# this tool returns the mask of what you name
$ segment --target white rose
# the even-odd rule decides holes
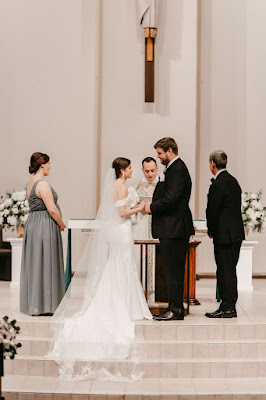
[[[24,206],[28,208],[29,208],[29,204],[27,198],[24,202]]]
[[[28,217],[28,213],[27,215],[21,216],[20,219],[22,225],[25,225],[26,222]]]
[[[252,205],[253,209],[257,209],[258,208],[260,203],[259,203],[256,199],[252,201]]]
[[[0,227],[3,223],[3,218],[4,217],[0,216]]]
[[[5,200],[3,204],[4,204],[4,207],[8,207],[8,206],[12,205],[12,200],[9,198]]]
[[[22,209],[23,215],[25,215],[29,213],[30,209],[25,207],[25,208]]]
[[[257,210],[262,211],[263,211],[263,207],[261,203],[259,202],[258,201]]]
[[[251,194],[251,199],[257,199],[257,195],[255,194]]]
[[[250,218],[252,222],[256,222],[256,218],[254,210],[251,208],[249,208],[246,213],[247,213],[248,217]]]
[[[26,198],[26,190],[22,190],[24,191],[19,192],[20,196],[19,200],[24,201]]]
[[[254,212],[252,208],[248,208],[246,211],[246,215],[250,217],[251,217]]]
[[[248,203],[246,201],[242,201],[242,208],[246,208],[246,207]]]
[[[12,210],[13,214],[18,214],[19,212],[18,208],[17,207],[13,207]]]
[[[17,220],[18,219],[14,216],[8,216],[7,218],[7,222],[12,226],[16,226]]]
[[[18,201],[18,199],[17,192],[13,192],[15,193],[12,193],[11,197],[13,201]]]
[[[12,199],[16,201],[24,201],[26,197],[26,191],[24,190],[20,192],[16,192],[12,194]]]
[[[255,213],[255,217],[256,219],[260,219],[262,215],[260,211],[256,211]]]
[[[241,194],[242,200],[246,200],[246,194],[244,193]]]
[[[2,202],[0,205],[0,210],[3,210],[4,208],[4,204]]]
[[[10,211],[7,209],[6,208],[3,212],[5,216],[9,215]]]

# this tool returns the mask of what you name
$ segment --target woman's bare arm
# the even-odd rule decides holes
[[[67,227],[66,226],[63,221],[60,213],[58,209],[55,204],[52,192],[50,185],[47,182],[43,181],[37,184],[36,188],[36,192],[37,196],[43,200],[48,211],[51,217],[56,221],[62,231],[63,230]]]

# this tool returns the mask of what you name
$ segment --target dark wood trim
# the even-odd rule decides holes
[[[145,38],[145,102],[154,102],[154,45],[155,39],[150,37],[149,38]],[[152,41],[153,51],[153,61],[148,61],[147,58],[147,48],[148,40]]]
[[[205,274],[196,274],[196,280],[205,279],[216,279],[216,274],[214,273],[207,273]],[[266,274],[254,273],[253,275],[252,273],[252,278],[255,279],[266,279]]]

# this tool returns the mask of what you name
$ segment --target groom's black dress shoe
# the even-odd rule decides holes
[[[184,315],[180,313],[181,314],[174,313],[174,312],[170,310],[166,310],[166,311],[158,315],[159,314],[154,314],[153,317],[153,319],[160,321],[180,320],[184,320]]]
[[[212,313],[205,313],[205,316],[209,318],[230,318],[237,317],[237,313],[236,310],[223,311],[219,309]]]

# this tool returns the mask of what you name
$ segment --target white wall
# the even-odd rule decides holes
[[[135,177],[132,182],[140,177],[141,161],[146,156],[157,156],[153,146],[156,141],[165,136],[173,136],[179,145],[180,155],[186,163],[194,181],[195,167],[196,69],[196,53],[197,1],[169,0],[160,1],[160,9],[159,22],[155,50],[155,104],[144,104],[144,43],[143,29],[139,27],[136,15],[136,1],[113,0],[104,2],[103,63],[103,109],[102,146],[102,174],[104,175],[115,157],[124,156],[132,160]],[[190,204],[194,210],[194,191]]]
[[[266,173],[265,155],[266,141],[266,117],[265,108],[266,86],[266,49],[263,42],[266,36],[266,27],[265,23],[266,17],[266,2],[259,0],[247,0],[246,14],[247,22],[247,41],[246,45],[247,49],[246,74],[246,110],[247,108],[246,123],[247,134],[246,141],[246,152],[245,154],[247,163],[245,172],[246,178],[247,190],[256,192],[261,188],[263,191],[263,196],[264,206],[266,206],[266,181],[265,177]],[[255,268],[255,272],[266,273],[266,226],[264,235],[254,235],[254,238],[260,242],[254,254]]]
[[[0,193],[4,194],[8,190],[21,190],[29,178],[28,167],[30,155],[35,151],[47,152],[51,158],[52,171],[48,180],[59,194],[59,203],[62,209],[64,220],[77,217],[89,217],[95,215],[95,181],[96,149],[97,88],[98,30],[98,0],[22,0],[2,0],[0,4],[0,52],[1,56],[0,69],[0,130],[1,134],[0,181]],[[80,253],[81,236],[74,235],[76,253]]]
[[[259,0],[206,0],[202,3],[203,7],[202,20],[202,42],[201,117],[200,210],[200,215],[204,218],[206,205],[206,193],[211,175],[208,166],[208,158],[211,151],[220,148],[224,149],[228,154],[228,170],[238,179],[243,191],[258,191],[261,187],[264,192],[264,204],[266,204],[266,183],[263,177],[266,171],[263,152],[266,145],[266,137],[264,133],[266,126],[266,116],[264,108],[264,99],[266,92],[266,79],[265,75],[266,53],[262,38],[266,36],[266,27],[264,22],[266,17],[266,3]],[[198,272],[215,272],[215,265],[212,253],[212,242],[206,238],[199,249]],[[265,261],[266,257],[266,236],[250,234],[250,239],[259,240],[260,244],[256,248],[254,255],[254,273],[266,273]]]

